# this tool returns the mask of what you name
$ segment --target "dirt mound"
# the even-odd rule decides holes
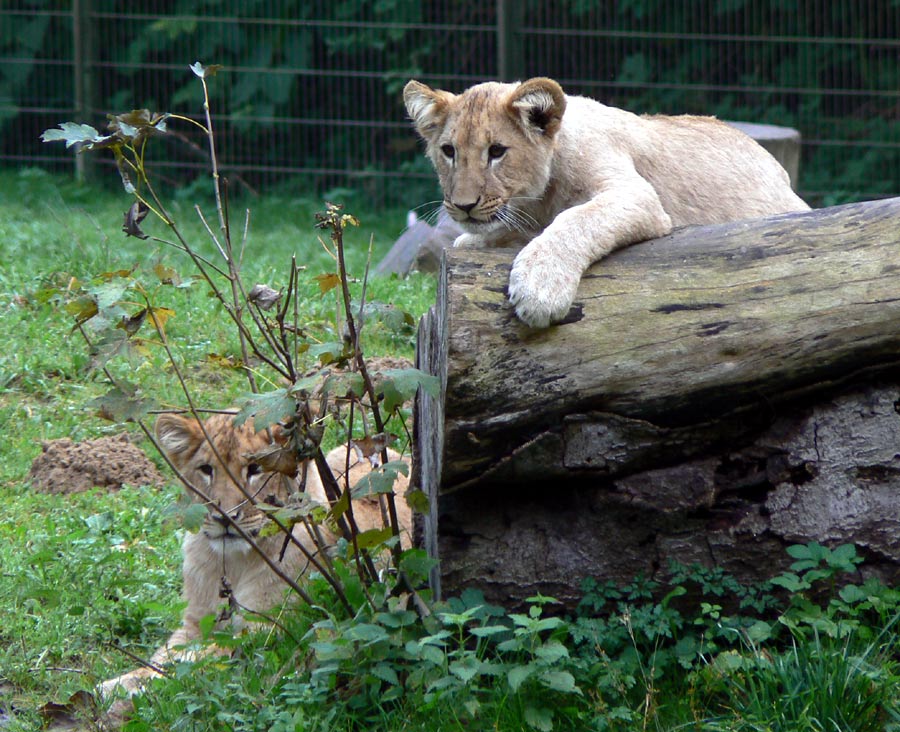
[[[135,486],[149,485],[160,486],[166,482],[155,466],[139,448],[130,442],[128,435],[123,434],[77,443],[67,438],[42,443],[43,452],[33,461],[29,474],[29,479],[36,490],[53,494],[65,494],[83,492],[95,486],[117,490],[124,484]]]

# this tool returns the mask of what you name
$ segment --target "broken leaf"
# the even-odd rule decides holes
[[[282,296],[281,292],[275,290],[264,284],[255,284],[248,294],[248,298],[250,302],[255,304],[261,309],[265,311],[269,310],[278,303]]]
[[[122,230],[126,235],[135,237],[141,239],[147,239],[148,235],[141,230],[140,224],[147,215],[149,211],[149,207],[142,201],[136,200],[125,214]]]

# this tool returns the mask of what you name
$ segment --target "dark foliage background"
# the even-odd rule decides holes
[[[900,2],[896,0],[563,0],[558,3],[456,0],[7,0],[0,8],[0,164],[71,167],[72,155],[39,142],[39,132],[69,118],[101,126],[107,113],[138,107],[195,114],[200,100],[188,64],[198,60],[227,67],[211,83],[224,164],[232,179],[257,189],[287,180],[320,193],[345,186],[360,190],[375,203],[413,205],[434,197],[433,179],[407,123],[398,92],[410,76],[455,90],[488,78],[546,75],[559,79],[570,93],[583,93],[641,113],[696,113],[797,127],[804,137],[799,190],[814,205],[900,194],[900,135],[898,131]],[[205,152],[195,131],[180,126],[160,164],[173,182],[185,183],[205,167]]]

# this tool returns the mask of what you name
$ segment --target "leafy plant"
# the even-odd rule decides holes
[[[163,244],[185,255],[197,274],[185,280],[174,267],[156,264],[150,284],[137,268],[104,273],[87,283],[68,281],[66,288],[48,287],[40,297],[61,302],[90,348],[92,368],[102,372],[113,388],[93,404],[109,420],[137,423],[151,441],[155,439],[144,419],[156,410],[154,401],[129,382],[115,364],[120,358],[148,358],[152,350],[161,350],[182,387],[186,410],[199,418],[200,410],[167,334],[167,323],[176,312],[158,302],[160,292],[203,283],[231,323],[239,345],[239,363],[251,392],[235,419],[237,426],[251,417],[257,430],[279,423],[290,440],[280,452],[315,462],[332,504],[327,518],[343,532],[358,579],[327,562],[322,564],[290,536],[292,524],[314,518],[282,510],[270,514],[273,523],[300,547],[331,585],[346,613],[355,612],[354,590],[372,606],[369,586],[380,581],[373,556],[388,548],[397,582],[415,592],[404,569],[393,483],[406,465],[389,461],[387,447],[396,437],[388,432],[389,424],[405,429],[403,406],[420,387],[435,390],[437,380],[415,369],[387,369],[371,373],[363,355],[361,333],[365,324],[387,313],[395,328],[410,322],[411,318],[366,300],[366,277],[355,303],[345,257],[344,230],[360,222],[333,203],[317,216],[317,227],[327,232],[329,242],[321,241],[335,265],[333,270],[316,276],[321,296],[336,290],[339,312],[330,341],[316,337],[299,318],[299,263],[292,259],[285,283],[277,289],[262,283],[247,287],[241,273],[248,241],[249,211],[245,217],[241,242],[236,243],[229,215],[228,182],[220,176],[207,82],[220,68],[195,63],[190,68],[202,84],[204,123],[183,116],[138,110],[110,117],[109,133],[101,134],[91,126],[66,123],[44,133],[44,141],[78,145],[82,152],[108,150],[113,153],[125,190],[135,198],[122,225],[126,235]],[[146,161],[149,142],[167,134],[172,121],[199,127],[207,136],[215,202],[215,224],[195,208],[213,246],[214,256],[204,254],[185,236],[151,181]],[[379,465],[360,486],[341,485],[331,473],[322,446],[327,427],[343,431],[342,441]],[[388,529],[361,534],[356,528],[350,495],[376,494],[384,501]],[[170,239],[151,236],[142,229],[149,215],[167,227]],[[268,559],[269,566],[308,604],[312,602],[304,589]],[[182,478],[187,489],[231,522],[231,517],[199,489]],[[308,373],[300,365],[307,357],[317,358],[320,368]],[[262,392],[260,382],[285,385]],[[275,453],[266,458],[277,469],[279,457]],[[267,559],[251,540],[252,547]]]

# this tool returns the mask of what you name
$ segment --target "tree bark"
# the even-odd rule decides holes
[[[435,308],[421,323],[419,339],[419,367],[441,376],[445,387],[440,400],[421,395],[416,409],[417,478],[432,500],[425,526],[426,546],[441,560],[440,579],[453,590],[473,581],[494,588],[497,600],[541,590],[574,599],[580,577],[592,574],[627,579],[624,573],[653,572],[674,556],[768,571],[778,564],[773,550],[799,540],[855,539],[840,511],[854,485],[887,485],[877,518],[881,538],[859,536],[890,564],[900,559],[900,421],[892,405],[899,394],[892,381],[900,345],[900,198],[708,227],[693,227],[620,251],[592,267],[583,279],[574,305],[564,323],[538,331],[518,322],[505,296],[512,251],[448,251]],[[799,515],[766,507],[783,499],[788,486],[800,487],[835,508],[817,523],[806,508]],[[839,429],[858,413],[872,414],[865,431],[872,456],[855,440],[847,448]],[[842,459],[822,458],[825,433],[835,435],[826,452]],[[761,540],[767,546],[763,563],[752,553]],[[873,372],[886,379],[877,388],[866,385]],[[710,547],[724,541],[731,548],[717,555]],[[755,539],[743,545],[734,538],[749,531]],[[748,515],[766,518],[748,530]]]

